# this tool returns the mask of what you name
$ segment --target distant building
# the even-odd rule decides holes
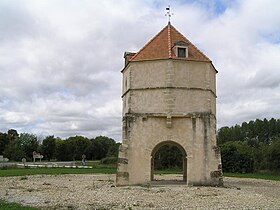
[[[210,59],[199,50],[169,23],[137,53],[125,52],[125,66],[122,71],[123,77],[122,97],[123,101],[123,138],[119,153],[117,176],[117,185],[131,185],[148,183],[154,179],[154,157],[157,150],[165,144],[177,146],[183,154],[183,180],[189,185],[222,185],[222,176],[220,152],[216,140],[216,70]]]

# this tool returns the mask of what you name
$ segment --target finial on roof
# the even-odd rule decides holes
[[[168,24],[170,24],[170,20],[172,15],[173,15],[175,14],[171,13],[171,8],[169,4],[168,7],[166,9],[167,12],[166,12],[165,16],[168,16]]]

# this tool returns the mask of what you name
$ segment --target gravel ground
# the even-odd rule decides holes
[[[225,187],[194,187],[183,185],[178,185],[174,180],[173,184],[162,185],[159,180],[157,185],[147,186],[139,186],[115,187],[115,175],[41,175],[22,177],[8,177],[0,178],[0,199],[4,199],[11,202],[17,202],[25,205],[37,207],[44,209],[97,209],[101,210],[110,209],[126,209],[130,210],[155,209],[233,209],[280,209],[280,182],[263,180],[235,178],[224,178]],[[181,177],[175,175],[156,176],[157,179],[177,179]]]

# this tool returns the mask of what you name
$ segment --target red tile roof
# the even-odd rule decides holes
[[[200,61],[209,61],[211,60],[198,49],[186,38],[179,32],[170,24],[169,24],[164,28],[153,38],[138,52],[130,58],[129,57],[129,61],[155,60],[158,59],[182,59]],[[172,49],[175,43],[179,42],[180,41],[181,41],[185,43],[188,48],[188,57],[186,58],[177,58]]]

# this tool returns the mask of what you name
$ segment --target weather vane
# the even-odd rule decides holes
[[[175,14],[171,13],[171,11],[170,4],[166,9],[167,12],[166,12],[165,16],[168,16],[168,23],[170,23],[171,16]]]

